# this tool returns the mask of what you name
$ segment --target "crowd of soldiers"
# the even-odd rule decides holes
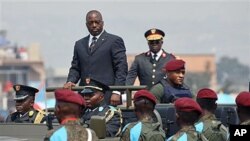
[[[54,92],[56,100],[55,110],[54,113],[57,120],[61,125],[58,129],[49,131],[43,140],[55,141],[62,140],[74,141],[72,140],[92,140],[94,141],[99,139],[93,130],[89,128],[90,120],[93,115],[96,115],[105,117],[106,127],[106,137],[120,137],[120,140],[125,141],[133,140],[152,141],[162,141],[166,140],[175,141],[181,139],[190,141],[197,140],[220,141],[225,141],[229,140],[229,133],[228,128],[223,125],[219,120],[217,120],[214,113],[217,107],[216,102],[218,98],[216,92],[208,88],[204,88],[198,91],[196,98],[196,102],[194,99],[187,97],[176,98],[172,101],[176,110],[176,121],[180,128],[179,132],[166,139],[166,135],[159,122],[153,119],[154,115],[155,106],[157,103],[157,98],[149,91],[145,89],[137,91],[134,96],[134,111],[138,120],[137,122],[128,123],[126,126],[122,127],[123,120],[121,111],[118,107],[114,107],[105,103],[104,98],[104,94],[109,88],[109,87],[95,80],[91,80],[91,83],[83,88],[82,92],[75,92],[69,89],[58,89]],[[35,94],[39,91],[33,87],[22,85],[13,85],[14,89],[16,92],[16,111],[7,117],[6,122],[27,123],[46,123],[46,116],[44,111],[33,108]],[[250,125],[250,92],[245,92],[245,91],[238,94],[236,98],[237,110],[241,125]]]

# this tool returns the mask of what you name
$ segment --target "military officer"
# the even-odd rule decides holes
[[[236,101],[237,109],[237,113],[240,120],[240,124],[243,125],[250,125],[250,92],[242,91],[244,92],[240,92],[236,98],[235,103]]]
[[[189,88],[184,84],[185,68],[185,62],[182,60],[171,60],[165,65],[166,77],[167,78],[164,78],[157,84],[152,87],[150,91],[152,93],[155,95],[159,103],[170,103],[174,102],[177,98],[182,97],[192,97],[192,94]]]
[[[160,123],[153,120],[154,115],[154,111],[156,103],[156,99],[154,95],[152,94],[147,90],[140,90],[135,93],[134,97],[135,113],[139,121],[127,124],[124,128],[121,137],[121,141],[131,141],[135,140],[146,141],[165,141],[165,133],[160,125]]]
[[[106,104],[105,100],[104,99],[104,95],[107,90],[109,90],[109,87],[102,83],[98,81],[91,79],[89,85],[84,86],[84,88],[81,92],[80,94],[83,96],[86,102],[86,107],[85,112],[82,117],[82,118],[84,125],[84,126],[88,127],[90,123],[91,116],[96,115],[101,116],[105,116],[106,122],[106,136],[109,137],[114,137],[119,135],[121,131],[122,121],[122,117],[120,109],[118,109],[112,106]]]
[[[202,109],[203,113],[201,118],[200,119],[195,125],[197,131],[204,134],[204,135],[208,140],[215,141],[227,141],[229,136],[228,130],[220,121],[216,119],[215,114],[214,114],[217,107],[217,106],[216,102],[218,98],[216,93],[211,89],[207,88],[202,88],[204,89],[199,90],[197,94],[196,100]]]
[[[175,134],[166,140],[169,141],[179,141],[177,140],[186,141],[191,141],[206,140],[206,137],[203,135],[198,133],[195,129],[194,125],[199,119],[202,113],[202,110],[198,103],[194,101],[194,100],[190,98],[182,97],[183,98],[178,98],[174,103],[174,104],[176,111],[176,121],[178,125],[179,125],[181,129]]]
[[[146,85],[149,89],[163,78],[165,74],[162,70],[165,64],[169,61],[176,58],[175,57],[175,56],[171,54],[166,52],[162,47],[163,43],[163,38],[165,34],[162,30],[154,28],[147,31],[146,31],[144,35],[147,40],[149,48],[149,49],[150,50],[145,53],[140,54],[136,56],[129,70],[126,80],[126,85],[133,85],[136,79],[136,77],[138,77],[140,82],[140,85]]]
[[[48,132],[44,140],[47,141],[97,141],[98,139],[94,131],[88,128],[84,128],[80,123],[80,117],[84,108],[86,103],[82,96],[68,89],[57,89],[55,92],[56,103],[55,108],[55,114],[58,120],[61,125],[57,130],[52,130]]]
[[[33,108],[34,103],[35,99],[35,95],[39,90],[35,88],[29,86],[21,85],[14,85],[13,87],[16,93],[16,97],[14,99],[16,102],[16,112],[15,112],[11,114],[7,117],[6,122],[10,122],[25,123],[36,123],[34,124],[40,123],[44,123],[46,120],[45,116],[45,112],[41,110],[37,110]]]

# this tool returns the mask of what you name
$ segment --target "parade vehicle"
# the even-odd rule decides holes
[[[9,123],[4,123],[0,124],[0,141],[7,141],[11,140],[16,141],[39,141],[43,139],[48,130],[55,129],[59,127],[59,123],[55,122],[53,113],[53,109],[46,109],[47,114],[47,123],[45,124]],[[173,104],[157,104],[155,108],[155,115],[154,120],[160,122],[162,127],[166,133],[166,137],[169,137],[177,132],[179,128],[176,122],[175,113],[175,109]],[[132,103],[133,98],[132,97],[132,91],[134,91],[146,88],[145,86],[110,86],[110,90],[117,90],[126,91],[126,95],[127,99],[125,106],[119,106],[122,112],[123,123],[123,127],[128,123],[132,122],[137,121],[136,115],[135,115]],[[239,124],[238,116],[236,110],[236,105],[232,104],[219,104],[215,113],[216,117],[226,126]],[[106,133],[105,118],[98,116],[93,116],[90,122],[90,127],[94,130],[101,141],[118,141],[120,137],[106,137]],[[84,89],[84,85],[79,87],[78,86],[71,89],[77,91]],[[46,89],[47,92],[53,92],[56,88],[51,87]]]

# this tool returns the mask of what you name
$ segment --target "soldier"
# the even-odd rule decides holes
[[[196,100],[198,104],[199,104],[203,111],[202,117],[200,119],[195,125],[197,131],[204,134],[204,135],[208,140],[215,141],[224,141],[228,140],[229,134],[228,135],[228,130],[220,121],[216,119],[215,114],[214,114],[217,107],[216,101],[218,100],[217,95],[213,90],[206,88],[202,88],[204,89],[199,90],[197,94]]]
[[[153,28],[147,31],[146,31],[144,35],[147,40],[149,48],[149,51],[145,53],[140,54],[135,57],[134,61],[131,66],[126,79],[126,85],[133,85],[137,76],[138,76],[140,83],[140,85],[146,85],[149,90],[154,84],[155,84],[161,80],[164,76],[165,75],[162,69],[167,62],[173,59],[175,59],[175,56],[166,52],[166,51],[162,49],[163,42],[163,38],[165,34],[162,30]]]
[[[35,95],[39,90],[35,88],[29,86],[21,85],[14,85],[13,87],[16,93],[16,97],[14,99],[16,102],[16,112],[15,112],[11,114],[7,117],[6,122],[26,123],[34,123],[36,124],[40,123],[44,123],[46,121],[45,112],[41,110],[35,109],[33,107],[35,99]]]
[[[240,124],[243,125],[250,125],[250,92],[242,91],[244,92],[240,92],[236,98],[235,103],[236,101],[237,107],[237,113],[240,120]]]
[[[120,109],[116,109],[115,107],[107,105],[104,99],[104,94],[108,89],[109,91],[109,87],[102,83],[91,79],[89,85],[85,86],[84,88],[81,92],[81,94],[84,98],[86,102],[86,108],[85,112],[82,117],[83,122],[86,127],[89,127],[91,116],[96,115],[101,116],[105,116],[106,122],[106,136],[109,137],[114,137],[119,135],[121,131],[122,121],[122,117]]]
[[[192,97],[192,94],[189,88],[184,84],[185,68],[185,62],[182,60],[170,60],[165,66],[166,74],[166,78],[162,79],[159,83],[152,87],[150,91],[151,92],[155,95],[159,103],[171,103],[175,100],[180,97]]]
[[[203,136],[205,135],[200,134],[195,130],[194,123],[198,121],[202,113],[202,110],[198,103],[196,103],[193,99],[184,97],[182,98],[180,98],[175,101],[174,104],[176,111],[176,121],[178,125],[179,125],[181,129],[175,134],[166,140],[169,141],[180,141],[178,140],[185,141],[190,141],[205,140],[207,139]]]
[[[45,141],[93,141],[97,141],[98,139],[95,133],[95,132],[88,128],[84,128],[80,123],[80,117],[84,107],[86,106],[85,103],[84,99],[78,94],[77,94],[70,90],[66,89],[59,89],[55,91],[56,104],[55,107],[55,114],[58,120],[61,125],[57,130],[52,130],[48,132],[44,140]]]
[[[146,141],[165,141],[165,133],[160,125],[160,123],[153,120],[154,112],[153,113],[156,103],[156,99],[154,95],[152,95],[149,91],[145,90],[140,90],[135,93],[134,97],[135,113],[139,120],[140,121],[127,124],[124,128],[121,137],[121,141],[131,141],[135,140]]]

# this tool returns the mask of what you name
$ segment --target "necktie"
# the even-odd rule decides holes
[[[156,60],[157,56],[157,54],[154,54],[153,57],[154,62],[158,61]]]
[[[94,48],[97,41],[97,38],[94,36],[93,35],[92,41],[89,47],[90,51],[91,52],[92,52]]]

